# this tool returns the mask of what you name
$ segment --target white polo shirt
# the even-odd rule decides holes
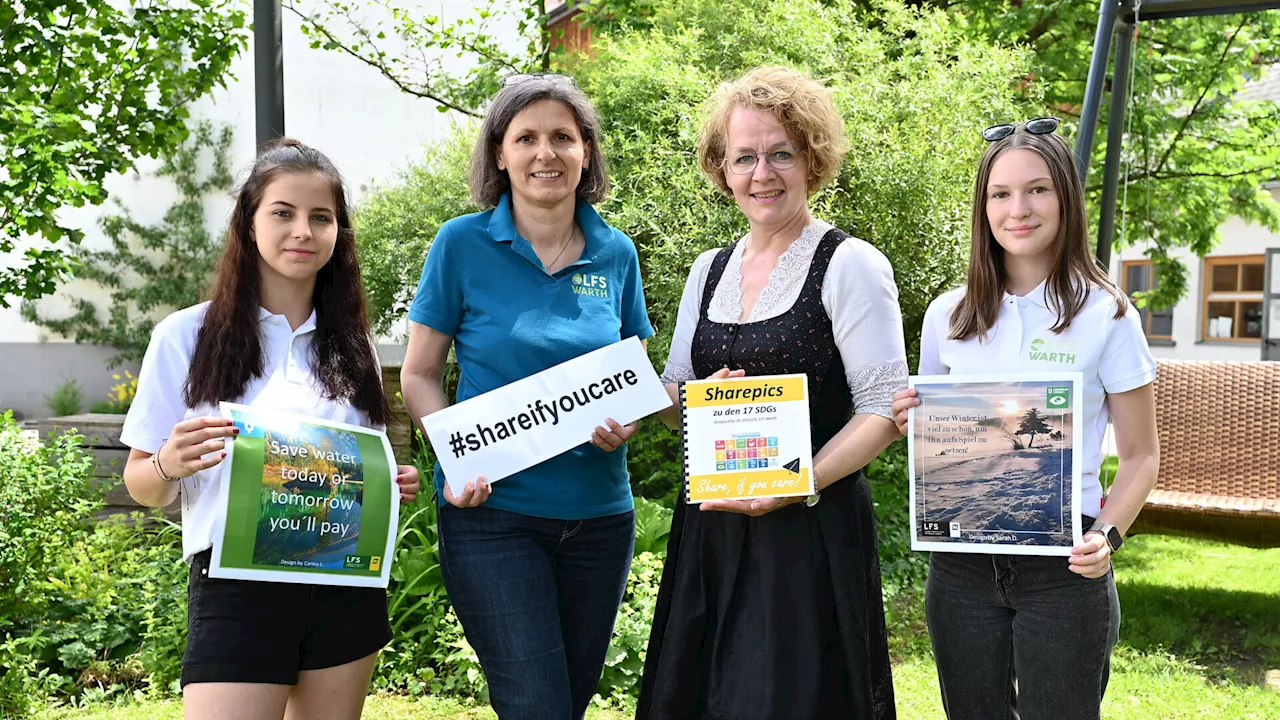
[[[1125,316],[1115,320],[1116,303],[1110,292],[1098,287],[1091,288],[1085,304],[1068,328],[1056,336],[1051,330],[1058,320],[1045,297],[1046,283],[1042,283],[1023,298],[1004,293],[997,321],[986,339],[973,338],[963,341],[949,340],[951,312],[966,290],[962,287],[948,292],[933,300],[926,312],[922,329],[919,374],[1008,374],[1079,371],[1083,374],[1082,502],[1080,512],[1096,518],[1101,508],[1102,488],[1099,479],[1103,440],[1109,417],[1106,394],[1130,391],[1155,381],[1157,367],[1147,344],[1138,313],[1131,303]]]
[[[189,409],[182,398],[197,334],[209,303],[203,303],[171,314],[155,326],[139,375],[137,393],[126,418],[121,435],[124,445],[153,454],[162,446],[178,422],[195,417],[218,416],[218,409],[211,404]],[[250,381],[243,396],[226,400],[243,404],[260,406],[345,423],[373,428],[365,414],[344,401],[328,400],[312,370],[312,340],[316,327],[314,314],[295,331],[291,329],[286,318],[261,309],[259,317],[264,355],[263,375]],[[220,465],[181,480],[180,487],[184,560],[211,547],[215,524],[221,521],[224,510],[217,505],[222,469]]]

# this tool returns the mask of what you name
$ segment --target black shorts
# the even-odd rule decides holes
[[[380,588],[361,588],[220,579],[207,576],[212,552],[207,550],[192,557],[188,590],[188,641],[183,659],[180,684],[216,682],[262,683],[296,685],[299,671],[334,667],[365,657],[384,647],[391,640],[386,591]]]

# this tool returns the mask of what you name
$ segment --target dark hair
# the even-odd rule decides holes
[[[508,83],[498,92],[485,116],[476,144],[470,159],[468,184],[472,201],[484,208],[494,207],[511,186],[508,172],[498,169],[495,154],[510,124],[519,113],[537,101],[548,99],[563,103],[574,116],[588,148],[589,163],[575,192],[579,200],[594,204],[604,199],[609,185],[607,167],[600,143],[600,124],[594,107],[583,92],[565,75],[534,76],[522,76],[521,81]]]
[[[967,277],[967,291],[957,304],[950,317],[950,339],[960,340],[986,335],[996,322],[1005,282],[1004,250],[995,239],[987,217],[987,186],[994,163],[1006,151],[1020,148],[1032,150],[1045,159],[1060,205],[1060,220],[1058,234],[1054,241],[1056,253],[1046,284],[1046,301],[1058,317],[1052,331],[1057,334],[1065,330],[1084,306],[1091,287],[1096,286],[1108,291],[1117,303],[1116,319],[1123,317],[1129,308],[1127,299],[1094,260],[1090,250],[1082,186],[1075,169],[1074,156],[1066,141],[1059,134],[1030,134],[1020,123],[1013,133],[1000,140],[990,143],[980,162],[974,188],[972,211],[971,249]]]
[[[225,245],[213,282],[210,302],[198,332],[183,395],[188,408],[241,397],[250,381],[264,373],[263,344],[259,324],[261,281],[258,252],[253,239],[253,220],[268,185],[280,175],[293,173],[316,174],[328,179],[334,198],[338,234],[332,257],[318,272],[312,299],[316,315],[316,330],[311,346],[313,367],[328,399],[346,399],[374,423],[384,425],[390,420],[390,408],[381,388],[381,370],[372,344],[362,282],[348,204],[340,174],[326,155],[293,139],[284,137],[267,145],[258,156],[249,175],[238,192],[228,228]]]

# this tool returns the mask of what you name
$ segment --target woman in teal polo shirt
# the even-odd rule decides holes
[[[441,227],[431,247],[410,313],[410,335],[401,377],[405,400],[415,419],[448,406],[441,383],[451,342],[461,371],[456,401],[467,400],[623,339],[654,334],[645,310],[637,253],[630,239],[604,222],[590,204],[604,198],[608,182],[594,107],[566,75],[522,75],[509,78],[492,102],[471,159],[469,184],[473,200],[487,211],[451,219]],[[462,495],[453,496],[437,463],[434,482],[443,499],[439,520],[441,565],[445,584],[465,632],[486,673],[492,705],[502,720],[582,718],[597,685],[628,574],[633,545],[634,517],[624,445],[636,429],[610,421],[582,445],[490,486],[483,477],[469,479]]]

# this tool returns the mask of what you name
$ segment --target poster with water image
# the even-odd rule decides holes
[[[398,517],[399,494],[394,481],[396,466],[386,434],[372,429],[249,406],[223,402],[220,409],[241,431],[227,446],[227,457],[221,465],[221,503],[226,509],[221,525],[216,525],[209,575],[219,578],[386,588]]]
[[[912,540],[912,550],[998,554],[1067,555],[1081,540],[1080,500],[1081,488],[1081,426],[1082,376],[1079,372],[1024,375],[957,375],[912,377],[908,385],[915,388],[920,404],[910,410],[908,443]]]

